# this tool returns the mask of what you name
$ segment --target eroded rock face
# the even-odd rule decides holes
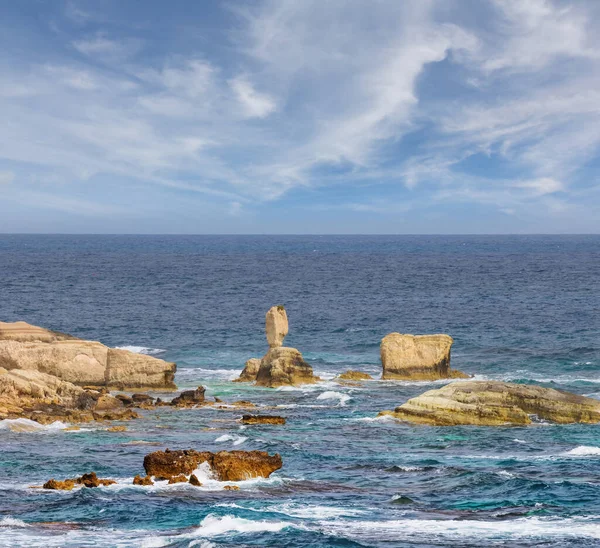
[[[359,381],[366,380],[372,380],[373,378],[372,376],[366,373],[358,371],[349,370],[337,376],[336,379],[343,380]]]
[[[256,477],[269,477],[271,473],[282,467],[282,461],[279,454],[271,455],[262,451],[222,451],[218,453],[200,452],[193,450],[183,450],[171,451],[167,450],[150,453],[144,459],[144,468],[148,476],[154,476],[158,478],[170,478],[182,475],[189,476],[203,463],[207,462],[218,481],[240,481]]]
[[[261,358],[250,358],[245,364],[245,366],[242,372],[238,378],[233,381],[235,382],[254,382],[258,373],[260,366],[261,362]]]
[[[282,425],[286,423],[286,419],[280,416],[258,415],[252,415],[248,414],[242,416],[241,423],[248,425],[264,424],[277,425]]]
[[[384,411],[379,415],[389,415],[395,418],[413,423],[445,426],[450,425],[526,425],[532,422],[531,416],[535,415],[541,419],[563,424],[576,422],[591,423],[600,422],[600,401],[598,400],[548,388],[495,381],[466,381],[452,383],[439,389],[428,391],[398,407],[393,411]]]
[[[467,378],[469,376],[459,371],[450,369],[450,351],[454,340],[448,335],[443,334],[431,335],[412,335],[396,333],[391,333],[382,339],[380,350],[383,368],[382,379],[387,380],[433,380],[447,378]]]
[[[290,385],[312,384],[320,380],[319,377],[314,376],[312,368],[303,358],[301,353],[297,349],[288,347],[272,347],[263,358],[258,372],[256,378],[256,384],[260,386],[275,387]]]
[[[23,322],[8,323],[0,322],[0,367],[10,370],[15,369],[34,370],[55,376],[62,380],[81,386],[105,386],[117,389],[136,388],[175,389],[174,378],[176,365],[156,358],[119,349],[112,349],[99,342],[82,340],[65,334],[55,332]]]
[[[287,316],[285,309],[281,304],[270,308],[266,315],[266,336],[270,348],[279,347],[283,346],[283,341],[288,332],[289,328]]]

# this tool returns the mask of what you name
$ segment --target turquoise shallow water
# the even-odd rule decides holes
[[[136,346],[180,364],[176,380],[181,388],[206,385],[208,394],[229,401],[250,400],[288,418],[287,426],[241,427],[238,409],[149,410],[125,432],[111,433],[93,425],[74,432],[47,427],[34,432],[14,432],[0,422],[0,546],[15,546],[600,546],[600,426],[536,424],[528,428],[416,427],[376,418],[377,413],[441,383],[368,382],[359,386],[339,385],[333,375],[353,367],[379,375],[378,342],[388,332],[449,332],[454,338],[453,365],[477,377],[542,384],[600,398],[600,237],[68,237],[0,236],[0,318],[10,321],[20,319],[120,346]],[[185,485],[131,486],[146,453],[162,448],[257,449],[281,453],[285,466],[268,479],[239,483],[240,491],[227,491],[209,479],[201,489]],[[325,382],[315,386],[275,390],[231,383],[247,358],[264,353],[264,311],[277,302],[285,304],[291,320],[288,344],[298,347]],[[52,477],[71,477],[91,470],[119,481],[116,486],[67,492],[51,492],[28,488]]]

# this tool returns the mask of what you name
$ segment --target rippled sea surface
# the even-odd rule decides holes
[[[21,320],[113,345],[132,347],[178,363],[177,384],[182,388],[206,385],[208,395],[228,401],[249,400],[287,418],[286,426],[240,426],[238,409],[145,410],[143,419],[129,423],[127,432],[112,432],[90,424],[78,431],[64,431],[58,425],[17,433],[0,420],[0,546],[222,547],[229,546],[351,547],[356,546],[600,546],[600,425],[535,425],[528,427],[438,427],[412,426],[375,418],[379,410],[391,409],[415,395],[443,384],[370,381],[359,385],[338,384],[332,377],[348,369],[359,369],[380,377],[379,341],[388,332],[452,334],[454,341],[452,365],[481,379],[493,378],[560,388],[600,399],[600,236],[441,237],[19,236],[0,235],[0,320]],[[206,450],[257,449],[281,453],[285,466],[268,479],[239,482],[240,491],[225,491],[222,484],[208,480],[201,489],[186,484],[131,486],[133,476],[143,472],[143,455],[166,447]],[[314,386],[273,390],[232,383],[247,359],[265,353],[264,314],[274,304],[285,304],[291,324],[285,345],[298,347],[325,382]],[[30,489],[50,478],[74,477],[90,471],[119,480],[116,486],[65,492]]]

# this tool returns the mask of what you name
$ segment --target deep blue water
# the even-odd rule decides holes
[[[600,425],[535,425],[527,428],[419,427],[374,419],[379,410],[390,409],[441,383],[370,382],[356,388],[331,381],[336,373],[352,368],[380,375],[379,341],[387,332],[448,333],[454,337],[452,365],[477,377],[543,384],[600,398],[600,236],[58,236],[0,235],[0,320],[25,321],[113,345],[144,347],[179,365],[176,381],[181,388],[205,384],[209,393],[229,401],[244,399],[270,406],[289,420],[285,427],[242,427],[236,422],[241,412],[206,409],[150,412],[122,433],[110,433],[100,428],[66,432],[58,429],[31,433],[0,430],[0,546],[6,546],[537,546],[600,546]],[[166,447],[208,450],[259,449],[281,453],[285,466],[268,480],[240,483],[241,491],[223,491],[218,485],[137,487],[130,484],[147,452]],[[291,326],[285,345],[298,347],[325,383],[295,390],[272,390],[231,383],[247,359],[265,353],[264,314],[273,304],[285,304]],[[27,487],[53,477],[71,477],[91,470],[120,480],[117,486],[68,492],[45,492]]]

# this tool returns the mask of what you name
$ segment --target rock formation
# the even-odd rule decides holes
[[[335,380],[348,380],[353,381],[372,380],[373,378],[372,376],[366,373],[359,371],[349,370],[337,376]]]
[[[258,373],[260,366],[261,362],[261,358],[251,358],[246,362],[243,370],[238,379],[235,379],[234,382],[254,382]]]
[[[78,385],[103,386],[115,389],[138,389],[142,388],[161,389],[175,389],[174,378],[176,365],[150,356],[138,354],[124,350],[110,348],[99,342],[82,340],[71,336],[21,322],[10,323],[0,322],[0,366],[8,370],[17,369],[34,370],[55,376],[62,380]]]
[[[236,382],[246,382],[255,381],[258,386],[273,387],[314,383],[321,379],[314,376],[312,368],[303,358],[301,353],[297,349],[289,347],[282,347],[283,341],[288,332],[288,322],[285,308],[281,305],[270,308],[266,315],[266,332],[269,350],[261,360],[254,358],[247,361],[244,369]]]
[[[276,425],[282,425],[286,423],[286,419],[280,416],[260,415],[252,415],[248,414],[242,416],[241,423],[247,425],[265,424]]]
[[[200,452],[193,450],[181,450],[173,451],[167,450],[154,452],[145,456],[143,465],[147,475],[159,478],[168,479],[179,475],[190,476],[202,463],[207,462],[216,478],[220,481],[240,481],[256,477],[269,477],[271,473],[282,467],[282,461],[279,453],[272,456],[262,451],[222,451],[218,453]]]
[[[412,335],[396,333],[390,333],[382,339],[380,350],[383,368],[382,379],[387,380],[433,380],[447,378],[467,378],[469,376],[459,371],[450,369],[450,350],[454,340],[449,336],[444,334],[430,335]]]
[[[205,389],[203,386],[199,386],[197,389],[193,390],[184,391],[178,396],[171,401],[171,405],[181,407],[188,407],[197,405],[205,403]]]
[[[600,401],[595,399],[553,389],[530,385],[525,385],[495,381],[466,381],[451,383],[439,389],[429,391],[409,400],[392,411],[384,411],[379,415],[388,415],[401,420],[419,424],[438,425],[525,425],[532,423],[532,416],[561,424],[578,422],[587,423],[600,422]]]
[[[90,473],[85,474],[78,478],[60,481],[53,479],[50,480],[43,485],[43,489],[62,490],[72,490],[77,485],[81,485],[88,488],[94,488],[102,486],[106,486],[116,484],[116,480],[106,479],[99,479],[94,471]]]

